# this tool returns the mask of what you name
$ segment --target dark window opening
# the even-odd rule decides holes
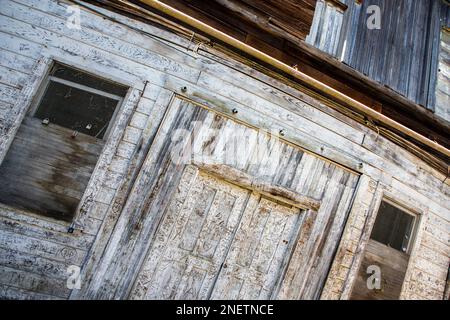
[[[388,246],[403,252],[407,252],[413,230],[414,222],[414,216],[408,214],[387,202],[383,201],[381,204],[373,229],[371,235],[371,239],[375,240]]]
[[[55,64],[51,70],[50,75],[60,79],[66,80],[75,83],[83,85],[103,92],[121,97],[125,96],[127,92],[128,87],[120,85],[104,79],[94,76],[82,71],[63,65],[59,64]]]
[[[117,106],[126,94],[126,88],[63,65],[57,64],[51,69],[47,87],[36,111],[34,117],[66,128],[102,139],[107,131],[109,125]]]
[[[401,292],[408,265],[413,237],[416,227],[416,217],[398,208],[394,205],[387,201],[382,201],[372,231],[370,238],[365,248],[364,255],[359,268],[358,274],[353,287],[350,299],[363,300],[394,300],[399,299]],[[377,287],[369,287],[368,282],[375,275],[380,279]],[[374,274],[373,267],[378,267],[379,274]]]
[[[112,122],[128,88],[70,67],[56,63],[52,68],[42,87],[41,94],[36,98],[39,100],[24,119],[3,162],[0,166],[0,202],[9,206],[66,221],[71,221],[86,188],[104,145]]]

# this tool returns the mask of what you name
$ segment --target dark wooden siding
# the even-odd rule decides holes
[[[435,97],[434,93],[436,83],[438,59],[440,30],[442,25],[448,24],[449,7],[440,0],[421,1],[411,0],[366,0],[360,5],[351,0],[343,0],[349,6],[345,12],[340,41],[340,49],[337,54],[344,62],[373,79],[388,86],[413,101],[434,111]],[[381,10],[381,30],[374,29],[369,30],[366,26],[368,16],[367,9],[371,5],[378,5]]]
[[[260,0],[212,0],[208,1],[196,0],[162,0],[162,1],[187,14],[199,19],[220,30],[244,42],[248,43],[255,39],[270,44],[271,40],[265,34],[274,30],[278,30],[296,39],[304,40],[308,34],[312,23],[316,4],[316,0],[286,0],[282,1],[272,0],[258,1]],[[244,17],[244,21],[240,19]]]
[[[444,29],[441,33],[441,44],[439,56],[438,75],[436,85],[436,100],[435,109],[436,115],[441,117],[450,121],[450,54],[450,29]]]
[[[301,217],[301,225],[298,229],[284,277],[278,277],[280,287],[277,299],[315,299],[319,298],[352,202],[359,178],[356,174],[297,148],[275,137],[241,124],[221,115],[180,99],[175,99],[168,112],[133,188],[134,192],[127,200],[115,233],[120,239],[116,247],[109,246],[104,254],[105,258],[97,269],[106,271],[94,279],[82,294],[84,298],[126,298],[136,278],[138,269],[142,274],[142,281],[149,285],[164,287],[168,297],[174,298],[177,293],[171,287],[169,279],[181,275],[175,271],[167,270],[165,278],[146,271],[154,269],[155,264],[151,261],[160,257],[148,251],[152,244],[157,252],[161,247],[158,241],[166,243],[169,230],[177,225],[184,229],[184,222],[176,217],[183,217],[184,200],[177,201],[176,194],[187,192],[191,187],[195,190],[196,182],[186,181],[188,188],[184,188],[182,177],[185,165],[172,160],[172,154],[184,155],[187,162],[198,159],[221,167],[223,163],[239,172],[240,184],[246,175],[253,177],[251,191],[255,194],[254,186],[268,185],[310,198],[320,202],[319,210],[307,210]],[[190,198],[190,208],[199,208],[205,203],[199,198],[210,197],[201,186],[198,191],[203,196]],[[182,144],[165,132],[183,132],[183,137],[191,137],[193,146]],[[285,192],[277,192],[268,198],[282,199],[280,203],[286,203]],[[251,217],[243,207],[238,216],[242,216],[241,225]],[[150,290],[149,297],[154,298],[166,297],[163,293]],[[208,299],[208,294],[198,291],[193,298]],[[247,239],[244,232],[237,227],[236,238]],[[233,230],[220,230],[218,236],[233,235]],[[213,261],[209,275],[217,273],[217,261]],[[154,276],[164,283],[146,282],[147,277]],[[215,173],[220,181],[229,179],[230,174],[224,175]],[[180,291],[177,297],[188,299],[193,297]],[[145,292],[135,293],[139,297],[145,296],[148,289],[140,288]],[[144,256],[149,257],[149,262],[142,265]],[[201,222],[192,229],[201,230]],[[171,245],[176,245],[174,238],[170,237]],[[192,253],[185,251],[183,259]],[[190,276],[196,277],[193,268]],[[242,191],[230,191],[240,195]],[[218,226],[227,225],[226,220]],[[210,214],[204,213],[205,218]]]

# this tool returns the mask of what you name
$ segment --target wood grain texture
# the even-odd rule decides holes
[[[131,213],[125,225],[111,237],[117,237],[116,244],[107,246],[109,262],[104,260],[107,279],[99,273],[98,280],[94,279],[89,290],[84,297],[112,298],[111,293],[115,292],[114,298],[126,297],[130,289],[129,285],[137,275],[137,268],[150,268],[142,280],[137,280],[136,297],[171,298],[198,298],[219,297],[209,283],[218,275],[219,261],[210,266],[190,265],[186,254],[194,249],[193,243],[204,243],[196,236],[208,219],[209,213],[203,213],[203,204],[210,212],[217,203],[216,198],[221,192],[210,189],[203,182],[197,188],[195,182],[187,183],[194,193],[184,200],[176,200],[178,192],[186,197],[182,173],[185,163],[175,164],[170,157],[176,149],[176,155],[183,155],[188,162],[198,163],[196,159],[208,160],[206,168],[215,168],[214,164],[225,163],[241,170],[246,174],[236,175],[237,185],[245,185],[247,175],[260,179],[257,185],[246,187],[257,193],[267,194],[271,206],[278,202],[286,204],[290,201],[283,200],[295,192],[304,196],[302,202],[309,196],[326,201],[326,205],[316,206],[319,212],[308,211],[317,221],[310,237],[304,238],[304,245],[310,248],[312,257],[304,257],[311,265],[317,254],[330,261],[337,241],[328,238],[332,235],[339,238],[343,225],[337,221],[344,221],[348,211],[358,176],[300,151],[263,132],[259,132],[195,105],[183,101],[172,105],[155,142],[155,147],[161,148],[149,153],[143,168],[144,172],[148,170],[153,174],[141,173],[134,187],[137,193],[132,195],[123,209]],[[171,251],[179,262],[170,270],[165,267],[161,267],[167,274],[158,276],[154,274],[158,264],[154,259],[159,259],[160,255],[147,248],[160,238],[159,233],[164,231],[160,221],[166,221],[174,205],[188,216],[190,212],[198,212],[199,218],[195,213],[190,213],[197,220],[180,221],[180,227],[183,231],[170,233],[177,237],[185,234],[188,239],[180,238],[178,248]],[[266,279],[263,275],[256,276],[251,288],[243,287],[243,297],[276,297],[275,290],[280,282],[282,275],[280,267],[289,261],[289,251],[275,252],[273,247],[264,254],[280,254],[278,264],[273,266]],[[315,288],[308,295],[316,295],[323,283],[328,269],[326,264],[309,271]],[[182,148],[177,147],[177,141],[164,136],[164,132],[173,132],[189,128],[183,135],[193,142],[192,146],[181,143]],[[298,232],[294,218],[288,225],[285,235],[280,249],[288,243],[294,245]],[[193,292],[183,294],[171,286],[180,284],[181,279],[195,282],[195,288],[189,287]],[[278,183],[281,189],[286,188],[294,190],[286,194],[272,194],[260,186]],[[229,173],[214,169],[214,177],[210,180],[228,181],[233,180]],[[246,209],[241,211],[242,218],[236,237],[245,229],[244,224],[249,218]],[[241,240],[242,246],[250,245],[259,232],[246,240]],[[151,188],[152,179],[161,181],[156,190]],[[263,158],[258,158],[261,145],[266,147]],[[172,228],[177,224],[172,217],[166,228]],[[139,267],[145,255],[149,257],[145,267]],[[256,215],[253,224],[263,223],[264,219],[259,221],[261,215]],[[274,237],[279,231],[274,230],[267,233],[267,237]],[[166,170],[156,173],[152,169],[155,165]],[[176,211],[172,214],[181,219],[185,214]],[[144,228],[136,228],[129,224],[131,220]],[[152,277],[170,282],[151,282]],[[258,281],[265,289],[258,290],[255,286]],[[224,284],[218,292],[234,284]],[[167,190],[171,197],[163,196],[163,190]],[[229,277],[224,275],[218,278],[222,282]],[[195,209],[189,209],[190,203],[196,203]],[[192,270],[192,274],[184,274],[182,270]],[[237,187],[244,196],[248,191]],[[164,290],[157,288],[167,288],[167,295],[161,295]],[[113,289],[116,284],[112,281],[117,281],[120,289]],[[141,204],[139,212],[135,208],[136,204]],[[163,161],[164,166],[152,161]],[[274,215],[275,222],[282,218]],[[282,167],[288,171],[279,171]],[[140,210],[149,210],[146,214]],[[235,159],[230,154],[238,155]],[[196,126],[201,129],[193,131]],[[147,194],[143,188],[150,190]],[[304,250],[298,246],[297,251]],[[281,221],[275,225],[286,223]],[[147,289],[150,293],[146,296]]]
[[[354,1],[344,1],[348,8],[344,13],[344,27],[338,24],[332,29],[341,32],[340,39],[337,40],[340,52],[333,51],[319,41],[313,42],[315,46],[342,59],[347,64],[371,78],[393,89],[414,102],[431,110],[435,108],[435,87],[438,74],[439,36],[441,27],[445,25],[445,21],[449,11],[448,5],[438,0],[423,2],[404,0],[398,1],[372,0],[359,4]],[[377,5],[381,10],[381,29],[368,29],[366,25],[368,16],[367,8],[372,5]],[[325,18],[323,25],[333,24],[343,12],[335,12]],[[322,33],[317,32],[315,39],[320,37]],[[327,32],[326,27],[323,31],[325,37]]]
[[[247,210],[245,221],[260,228],[265,236],[252,247],[246,239],[234,248],[249,248],[256,260],[254,264],[231,259],[231,269],[243,263],[248,265],[233,279],[213,265],[192,258],[189,270],[174,264],[174,270],[166,274],[182,274],[180,294],[188,298],[208,293],[197,288],[213,288],[211,274],[221,274],[223,292],[230,296],[285,298],[348,298],[366,243],[378,197],[383,192],[423,212],[421,233],[410,259],[401,298],[439,299],[444,293],[447,268],[444,263],[450,255],[448,236],[450,210],[448,206],[449,182],[446,176],[396,140],[389,140],[373,127],[365,125],[341,108],[333,108],[332,102],[274,73],[262,72],[258,65],[242,63],[242,58],[203,44],[198,50],[183,34],[191,34],[179,25],[180,34],[133,17],[86,3],[81,8],[82,31],[68,29],[65,25],[68,15],[66,1],[3,0],[0,9],[0,72],[0,82],[7,101],[0,101],[0,160],[4,157],[19,127],[49,63],[53,59],[132,87],[118,116],[111,138],[107,141],[80,205],[80,216],[74,221],[75,233],[67,233],[69,223],[0,205],[0,296],[13,299],[118,298],[130,297],[139,274],[158,265],[148,261],[149,253],[164,230],[160,228],[179,190],[188,190],[188,183],[180,184],[186,164],[175,166],[167,152],[178,143],[171,140],[174,130],[181,129],[182,137],[193,133],[195,151],[189,163],[207,160],[224,164],[259,180],[265,186],[275,186],[320,202],[319,210],[304,210],[299,212],[267,194],[261,198],[252,196],[254,204],[267,219],[266,230],[259,219],[251,219],[249,204],[242,204]],[[199,189],[194,194],[205,209],[210,204],[214,210],[201,218],[201,211],[194,214],[195,222],[185,226],[189,232],[180,240],[181,252],[196,252],[211,258],[235,238],[223,238],[220,232],[223,221],[244,216],[241,211],[232,215],[233,199],[251,191],[220,179],[214,185],[238,190],[231,195],[208,186],[203,198]],[[82,268],[82,289],[70,291],[65,286],[68,266],[73,264]],[[255,233],[236,222],[234,230],[253,238]],[[266,239],[288,241],[287,250],[282,242],[277,252]],[[204,173],[204,185],[217,179],[217,175]],[[254,147],[257,140],[265,147],[260,154]],[[274,227],[277,223],[286,225],[286,234]],[[270,265],[261,261],[272,254],[275,258]],[[136,298],[154,294],[144,288]],[[206,130],[200,130],[195,121],[203,123]],[[285,134],[281,140],[276,137],[283,128]],[[203,232],[206,225],[212,226],[210,232]],[[247,274],[250,281],[240,286]],[[164,227],[175,227],[168,220]],[[274,215],[264,212],[272,207]],[[177,295],[168,289],[164,294]],[[353,197],[358,183],[358,195]]]
[[[290,205],[305,209],[310,209],[316,211],[320,208],[320,202],[314,199],[306,197],[296,193],[291,190],[275,185],[273,185],[259,181],[241,171],[225,165],[203,164],[204,163],[193,162],[193,164],[199,167],[203,170],[211,174],[219,176],[224,180],[242,187],[270,197],[271,198],[276,200],[283,201]]]
[[[364,256],[351,294],[350,299],[355,300],[395,300],[399,299],[404,279],[409,258],[407,254],[388,247],[374,240],[369,240],[365,250]],[[381,289],[367,289],[367,278],[371,275],[366,273],[369,266],[378,266],[381,272],[380,279]]]
[[[441,116],[441,117],[450,121],[450,85],[449,87],[450,79],[450,29],[442,29],[441,34],[440,48],[438,60],[438,70],[436,88],[436,99],[435,110],[436,114]]]
[[[71,137],[73,131],[53,124],[46,126],[42,125],[40,119],[27,117],[22,123],[8,152],[0,168],[0,173],[3,182],[0,188],[0,201],[5,204],[67,221],[72,220],[104,145],[103,141],[80,133],[75,139]]]

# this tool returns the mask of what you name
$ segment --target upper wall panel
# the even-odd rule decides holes
[[[360,4],[353,0],[343,0],[348,7],[343,14],[340,10],[316,10],[316,15],[323,11],[322,15],[315,17],[314,25],[318,19],[323,28],[311,28],[315,34],[309,36],[311,43],[324,51],[336,56],[345,63],[371,78],[395,90],[412,101],[433,111],[436,103],[435,92],[438,70],[438,59],[440,47],[440,35],[442,26],[448,26],[450,7],[441,0],[420,1],[406,0],[366,0]],[[378,27],[370,29],[367,25],[368,21],[374,23],[376,7],[379,9]],[[340,38],[334,37],[328,41],[320,41],[332,35],[333,30],[340,30]],[[328,1],[318,1],[318,7],[330,7]],[[336,22],[342,20],[342,24]]]

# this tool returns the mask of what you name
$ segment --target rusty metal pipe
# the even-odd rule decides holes
[[[407,127],[391,119],[363,104],[338,91],[327,85],[258,50],[186,14],[176,9],[157,0],[138,0],[141,2],[204,33],[233,47],[243,52],[288,74],[327,96],[332,97],[337,101],[354,109],[368,117],[378,121],[394,129],[395,129],[438,152],[450,157],[450,150]]]

